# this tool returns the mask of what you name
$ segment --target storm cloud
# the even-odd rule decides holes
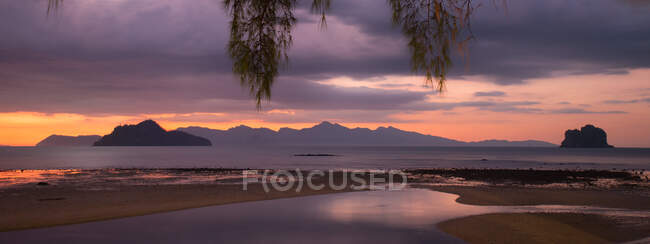
[[[128,0],[107,2],[95,1],[67,0],[55,15],[46,16],[45,1],[1,1],[0,6],[0,105],[0,112],[23,111],[89,113],[176,113],[241,111],[254,112],[254,103],[232,74],[232,64],[225,51],[229,33],[228,19],[219,0],[178,1]],[[627,69],[650,67],[650,25],[650,18],[645,7],[630,3],[635,1],[590,1],[588,9],[579,1],[512,1],[506,6],[494,6],[487,0],[472,16],[472,29],[476,38],[470,45],[468,59],[455,57],[451,78],[462,79],[468,76],[485,77],[484,81],[503,85],[522,84],[531,79],[549,77],[557,73],[576,74],[597,74],[623,72]],[[537,101],[512,102],[478,101],[439,103],[430,101],[431,92],[418,92],[406,90],[388,90],[366,87],[346,88],[317,83],[322,80],[339,76],[363,78],[411,74],[406,44],[399,28],[391,25],[388,5],[384,1],[364,0],[360,1],[333,1],[328,17],[328,30],[321,31],[304,3],[296,10],[299,17],[288,67],[282,70],[273,88],[272,100],[264,109],[423,111],[447,110],[464,107],[496,112],[533,113],[546,111],[535,107]],[[476,97],[503,97],[505,92],[475,92]],[[586,111],[568,109],[553,111],[557,113],[591,113]],[[383,81],[381,87],[398,88]]]

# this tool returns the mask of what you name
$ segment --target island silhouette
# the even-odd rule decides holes
[[[39,147],[63,146],[88,146],[102,138],[98,135],[90,135],[72,136],[56,135],[52,135],[42,140],[35,145]]]
[[[579,131],[578,129],[568,130],[565,133],[565,138],[562,143],[560,147],[571,148],[610,148],[614,146],[609,145],[607,141],[607,136],[606,132],[602,129],[594,126],[594,125],[589,124],[582,127]]]
[[[122,125],[115,128],[112,133],[104,136],[93,144],[93,146],[212,146],[211,142],[207,139],[176,130],[174,131],[166,131],[153,120],[146,120],[136,125]]]

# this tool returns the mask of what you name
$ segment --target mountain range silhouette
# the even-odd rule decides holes
[[[349,146],[440,146],[461,147],[465,146],[484,147],[556,147],[557,145],[542,141],[532,140],[518,141],[496,140],[488,140],[473,142],[467,142],[402,130],[391,126],[378,128],[374,130],[366,128],[348,128],[336,123],[325,121],[312,127],[302,129],[282,128],[277,131],[266,128],[253,128],[243,125],[224,130],[213,129],[195,126],[180,128],[174,131],[166,131],[153,120],[147,120],[135,125],[124,125],[116,127],[112,133],[103,137],[95,142],[87,142],[86,146],[206,146],[210,145],[223,146],[272,145]]]
[[[213,145],[323,145],[376,146],[482,146],[505,147],[556,147],[557,145],[546,142],[533,140],[521,141],[490,140],[475,142],[465,142],[436,136],[426,135],[414,132],[401,130],[391,126],[387,127],[380,127],[374,130],[366,128],[348,128],[336,123],[325,121],[310,128],[298,129],[282,128],[277,131],[266,128],[253,128],[243,125],[224,130],[219,130],[200,127],[192,127],[178,128],[178,130],[206,138],[212,141]]]

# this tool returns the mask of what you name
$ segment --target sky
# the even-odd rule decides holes
[[[585,0],[507,1],[506,6],[489,1],[474,1],[476,8],[470,21],[475,39],[470,42],[464,58],[457,54],[443,93],[425,85],[424,75],[411,72],[407,42],[399,27],[392,25],[390,8],[385,1],[369,0],[347,1],[333,0],[324,31],[318,25],[319,16],[310,13],[307,0],[301,0],[295,11],[298,21],[293,30],[293,44],[289,52],[289,64],[281,70],[273,87],[271,100],[257,110],[254,101],[235,75],[226,48],[229,36],[229,18],[220,0],[66,0],[56,12],[47,16],[47,2],[43,0],[0,1],[0,145],[33,145],[51,134],[69,135],[108,134],[116,125],[154,119],[167,129],[195,125],[224,130],[241,124],[274,129],[310,127],[322,121],[336,122],[349,127],[393,126],[401,129],[466,141],[493,139],[521,140],[534,139],[560,144],[565,130],[593,124],[606,130],[611,144],[623,147],[650,147],[650,41],[650,3],[642,0]]]

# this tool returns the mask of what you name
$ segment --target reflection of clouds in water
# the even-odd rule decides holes
[[[328,199],[329,202],[323,203],[321,210],[326,217],[337,221],[350,223],[355,222],[369,223],[412,228],[429,228],[434,224],[447,220],[461,217],[491,213],[574,213],[597,214],[609,216],[650,217],[650,211],[642,211],[584,206],[545,205],[527,206],[481,206],[460,204],[456,202],[457,195],[421,189],[410,189],[401,191],[382,191],[342,194]]]
[[[325,212],[324,216],[343,222],[367,222],[380,224],[412,227],[416,228],[425,227],[445,220],[469,215],[473,215],[491,212],[500,211],[504,207],[492,206],[476,206],[460,204],[455,201],[458,196],[451,194],[427,190],[409,189],[408,190],[388,192],[379,191],[375,192],[356,193],[353,195],[343,195],[340,197],[332,198],[329,203],[323,204],[322,211]]]

